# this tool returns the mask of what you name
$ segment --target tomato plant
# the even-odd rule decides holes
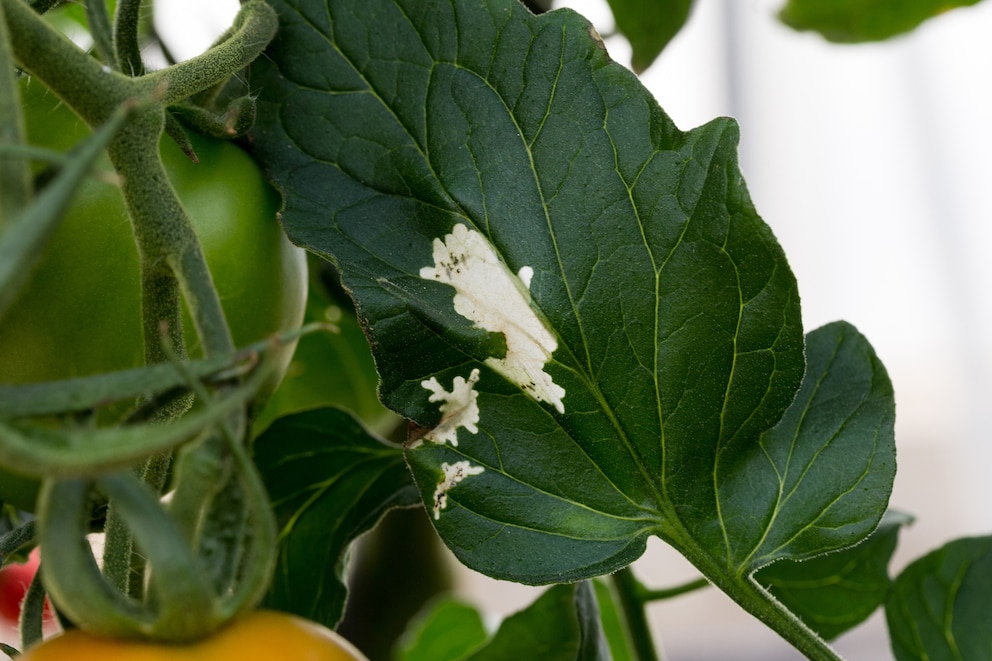
[[[25,661],[64,661],[69,658],[78,661],[181,661],[261,660],[312,661],[366,661],[365,657],[342,637],[330,630],[298,617],[271,611],[256,611],[240,617],[206,639],[189,644],[181,645],[110,639],[75,630],[52,638],[28,650],[19,658]]]
[[[27,659],[101,659],[362,658],[327,629],[341,623],[348,599],[348,573],[354,543],[394,508],[414,506],[460,562],[493,578],[554,586],[491,636],[472,608],[446,604],[421,619],[401,652],[407,660],[506,659],[559,659],[658,658],[645,615],[648,603],[713,585],[811,660],[837,661],[829,641],[884,605],[899,659],[943,657],[948,643],[988,651],[986,583],[992,570],[988,538],[949,545],[892,581],[886,568],[905,517],[886,512],[896,470],[893,385],[866,337],[843,321],[805,332],[796,279],[781,246],[752,203],[737,160],[738,124],[724,117],[687,131],[677,128],[632,72],[610,59],[596,31],[574,11],[534,14],[512,0],[244,0],[229,30],[200,56],[150,69],[142,1],[92,2],[80,10],[94,46],[85,52],[41,16],[59,0],[0,1],[0,466],[41,483],[35,518],[0,536],[0,554],[37,542],[43,550],[43,585],[60,617],[77,628],[42,644],[38,592],[22,632]],[[349,337],[368,342],[382,403],[409,421],[392,440],[381,439],[348,410],[329,384],[363,390],[369,361],[329,361],[320,343],[300,355],[298,388],[284,390],[273,413],[254,417],[292,351],[275,341],[243,355],[234,348],[283,330],[306,335],[321,324],[302,327],[303,258],[285,237],[329,263],[325,287],[339,284],[354,306],[313,305],[310,318],[329,322],[353,308]],[[652,591],[629,569],[653,537],[683,555],[700,575],[682,586]],[[662,46],[638,29],[634,63],[643,68]],[[667,42],[688,16],[689,2],[679,2],[659,35]],[[630,3],[617,9],[620,30],[643,24]],[[958,596],[928,578],[968,575]],[[407,552],[408,534],[381,554],[382,565]],[[105,549],[98,563],[87,540],[102,532]],[[118,401],[137,402],[126,416],[107,414]],[[177,143],[199,154],[201,165],[188,163]],[[389,582],[370,597],[398,599]],[[373,566],[374,543],[358,549]],[[223,139],[239,137],[252,156]]]

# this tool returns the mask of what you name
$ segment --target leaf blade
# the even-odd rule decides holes
[[[254,441],[255,460],[271,498],[280,528],[276,573],[265,602],[268,607],[298,614],[333,628],[342,616],[347,590],[344,580],[346,555],[352,542],[375,525],[390,508],[415,506],[419,501],[403,462],[401,451],[372,436],[348,413],[340,409],[324,408],[294,414],[277,419]]]
[[[631,68],[639,74],[649,67],[662,51],[686,24],[693,0],[608,0],[618,29],[626,36],[632,46]]]
[[[980,0],[925,0],[908,3],[893,3],[877,0],[866,2],[859,0],[848,0],[826,3],[813,0],[790,0],[780,11],[779,17],[782,22],[797,30],[814,30],[830,41],[841,43],[854,43],[884,40],[912,31],[924,22],[950,9],[975,5]]]
[[[894,552],[900,528],[913,520],[907,515],[891,512],[885,516],[878,529],[864,542],[854,547],[801,562],[793,561],[780,561],[760,569],[755,575],[755,580],[767,588],[776,599],[785,605],[817,633],[830,641],[864,621],[886,600],[892,582],[888,574],[888,564]]]
[[[992,659],[992,628],[990,624],[990,587],[992,583],[992,536],[955,539],[911,563],[897,578],[886,605],[886,615],[893,652],[899,661],[924,658],[936,661],[956,659]]]
[[[284,220],[294,240],[334,259],[368,323],[387,404],[428,428],[442,418],[421,384],[431,376],[445,393],[480,370],[473,386],[482,410],[474,438],[455,428],[458,450],[419,445],[407,452],[426,503],[445,480],[441,467],[464,461],[486,470],[450,488],[487,505],[486,484],[531,485],[534,499],[550,493],[546,529],[565,519],[595,521],[588,528],[616,531],[609,545],[595,539],[564,544],[582,568],[543,568],[520,576],[521,562],[499,563],[506,549],[498,544],[476,554],[451,540],[467,525],[442,516],[437,524],[462,561],[501,577],[532,582],[580,578],[621,567],[641,552],[647,535],[677,518],[670,494],[707,496],[708,457],[721,445],[754,436],[780,417],[802,377],[802,335],[794,280],[775,239],[753,211],[736,166],[737,125],[721,119],[686,134],[675,128],[631,74],[605,58],[584,20],[567,11],[533,17],[509,2],[485,6],[410,2],[377,4],[377,27],[387,37],[367,43],[347,34],[351,14],[323,27],[322,38],[335,44],[323,71],[343,71],[320,114],[335,113],[339,96],[359,97],[328,138],[282,158],[273,176],[289,192]],[[566,393],[556,417],[554,401],[524,392],[524,383],[492,361],[513,362],[514,330],[487,330],[458,312],[458,297],[472,293],[451,284],[423,282],[422,271],[439,272],[432,246],[447,246],[458,233],[492,246],[486,260],[497,265],[556,339],[542,370]],[[298,105],[319,103],[308,80],[285,80],[299,70],[287,57],[282,75],[263,75],[260,87],[277,90],[260,99],[261,126],[276,124],[265,116],[304,116]],[[284,123],[256,136],[258,148],[268,154],[298,140],[305,121]],[[528,514],[480,509],[492,530]],[[345,134],[354,142],[390,145],[388,164],[380,147],[350,152]],[[294,11],[286,9],[288,39],[302,40]],[[559,536],[527,534],[532,544],[562,543]],[[315,196],[311,176],[334,193]],[[534,269],[526,287],[518,275],[524,266]],[[429,16],[433,29],[413,35]],[[277,43],[272,58],[282,67]]]
[[[764,502],[769,508],[767,526],[757,526],[749,533],[738,529],[738,548],[748,549],[737,553],[736,558],[749,572],[785,554],[797,561],[858,542],[875,529],[884,512],[895,475],[894,398],[888,375],[867,340],[851,325],[839,321],[811,332],[807,339],[808,364],[803,386],[780,423],[761,437],[761,452],[755,452],[730,474],[755,482],[761,467],[776,474],[764,480]],[[756,504],[754,498],[728,504],[741,519],[751,516]],[[739,487],[740,493],[753,493],[750,488]]]

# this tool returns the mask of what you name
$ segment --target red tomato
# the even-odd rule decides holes
[[[40,560],[39,551],[36,547],[30,554],[27,561],[23,563],[9,563],[0,570],[0,622],[16,626],[19,621],[22,601],[37,570]],[[54,623],[54,614],[46,600],[44,615],[45,624]]]

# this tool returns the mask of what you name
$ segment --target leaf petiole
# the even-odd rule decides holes
[[[701,577],[682,584],[668,588],[656,589],[648,589],[642,586],[643,591],[641,597],[644,602],[658,601],[669,599],[710,586],[712,584],[706,579]]]

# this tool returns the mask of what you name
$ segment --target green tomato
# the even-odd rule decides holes
[[[93,176],[84,183],[30,279],[0,323],[0,384],[17,384],[55,380],[138,367],[143,365],[138,256],[121,191],[114,181],[108,158],[101,162],[102,177]],[[307,289],[305,252],[288,241],[276,219],[280,200],[250,156],[233,143],[193,135],[192,140],[201,163],[192,163],[169,138],[162,138],[161,154],[169,177],[199,237],[236,345],[245,346],[280,331],[299,327],[303,319]],[[22,81],[21,92],[29,143],[64,151],[90,133],[88,129],[67,107],[37,81]],[[293,346],[286,347],[278,354],[278,376],[266,389],[274,390],[292,356]],[[187,316],[186,335],[190,355],[200,354]]]

